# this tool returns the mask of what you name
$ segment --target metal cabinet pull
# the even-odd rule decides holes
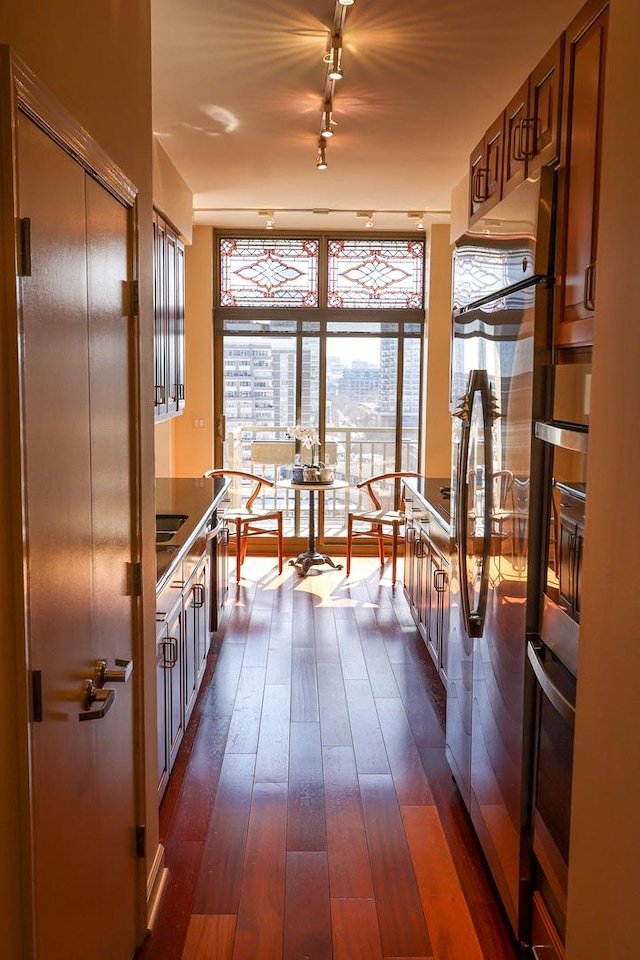
[[[96,664],[95,683],[96,687],[101,688],[107,683],[119,682],[126,683],[129,679],[133,670],[133,661],[119,658],[115,658],[116,669],[108,669],[107,660],[98,660]]]
[[[203,607],[205,602],[205,591],[203,583],[195,583],[192,588],[194,597],[193,606],[198,609]]]
[[[584,282],[584,295],[583,300],[585,309],[590,310],[595,310],[595,262],[593,262],[588,264],[585,269]]]
[[[445,592],[447,583],[447,573],[443,570],[440,569],[435,571],[435,575],[434,582],[435,590],[439,593]]]
[[[102,719],[110,709],[117,697],[116,690],[112,688],[104,689],[99,689],[91,678],[84,681],[83,696],[83,709],[79,714],[79,720],[84,721]],[[92,709],[93,703],[98,703],[101,705],[96,709]]]
[[[472,184],[472,198],[474,202],[481,203],[487,199],[488,193],[488,177],[489,171],[488,167],[479,167],[474,174]],[[480,185],[483,179],[484,183],[482,187]]]
[[[177,652],[178,650],[176,639],[171,637],[162,642],[163,654],[163,668],[170,669],[176,665],[178,658]],[[167,649],[171,652],[168,654]]]
[[[525,154],[522,145],[522,128],[523,122],[521,119],[513,129],[513,143],[512,156],[514,160],[520,162],[525,160]]]

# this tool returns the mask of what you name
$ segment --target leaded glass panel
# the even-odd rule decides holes
[[[328,294],[327,306],[331,308],[374,308],[414,309],[423,307],[424,261],[424,241],[416,239],[368,238],[362,239],[335,239],[328,242]]]
[[[254,238],[221,238],[220,243],[220,305],[228,307],[318,307],[318,265],[319,241],[314,239]]]

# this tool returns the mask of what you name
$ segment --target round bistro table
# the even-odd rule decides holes
[[[315,495],[316,491],[323,493],[347,488],[351,485],[345,480],[335,480],[330,482],[296,483],[289,479],[277,481],[277,486],[286,489],[309,493],[309,519],[308,548],[296,558],[289,561],[290,565],[300,566],[300,575],[306,575],[311,566],[316,565],[327,564],[336,569],[342,569],[342,564],[336,564],[330,556],[320,553],[316,550],[315,535]]]

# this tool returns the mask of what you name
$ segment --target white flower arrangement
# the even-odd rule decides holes
[[[317,428],[312,426],[299,424],[287,428],[287,434],[300,442],[302,447],[312,452],[312,462],[315,462],[317,453],[319,452],[320,444],[319,436]]]

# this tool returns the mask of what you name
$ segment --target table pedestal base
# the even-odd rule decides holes
[[[330,556],[319,553],[315,550],[308,550],[302,553],[295,559],[291,559],[289,562],[290,565],[300,566],[299,574],[306,575],[312,565],[328,564],[335,569],[342,570],[342,564],[336,564]]]

